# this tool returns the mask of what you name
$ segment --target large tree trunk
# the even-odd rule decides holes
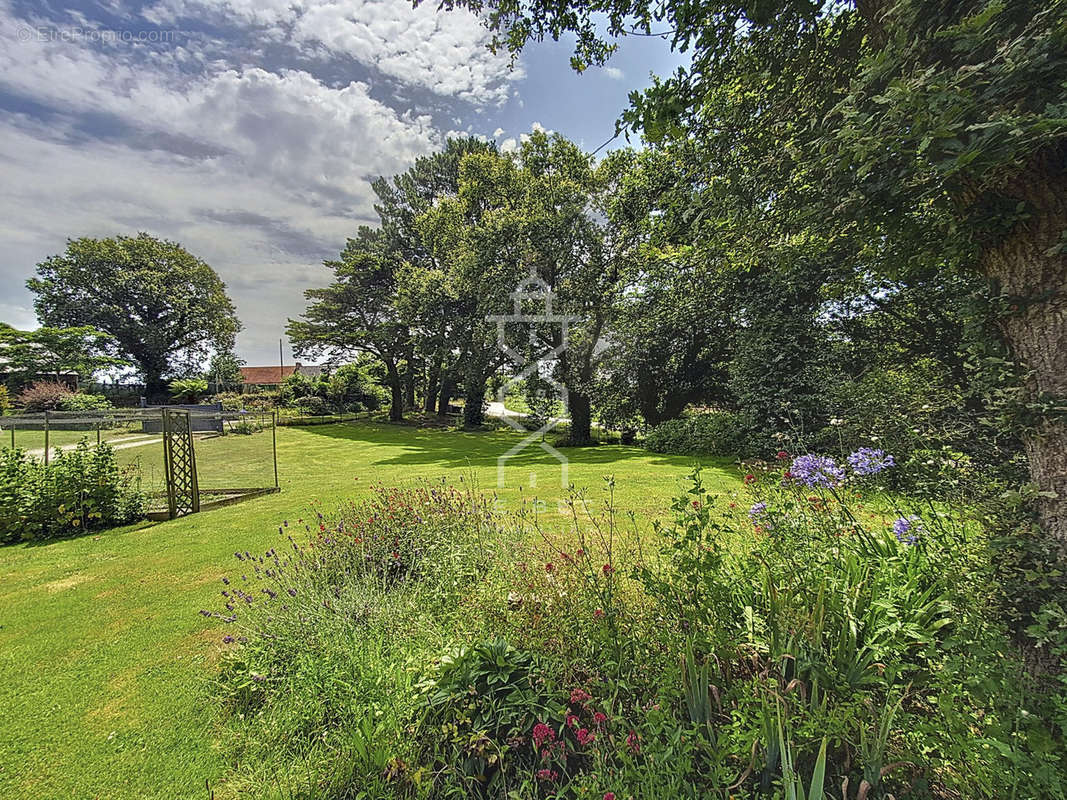
[[[442,380],[438,397],[437,412],[439,416],[447,416],[448,410],[452,397],[452,393],[454,388],[452,382],[446,375]]]
[[[567,443],[572,446],[583,446],[592,442],[591,429],[591,400],[589,396],[579,392],[573,391],[568,393],[568,409],[570,417],[570,434]]]
[[[169,399],[169,392],[167,384],[162,377],[162,368],[146,367],[143,370],[145,378],[145,396],[148,404],[166,403]]]
[[[484,412],[486,385],[486,379],[483,375],[480,379],[476,376],[468,376],[464,381],[464,396],[463,425],[467,428],[478,428],[484,423]]]
[[[1024,203],[1028,216],[1005,237],[983,251],[982,266],[1006,305],[1000,324],[1006,339],[1023,373],[1028,400],[1048,409],[1024,433],[1024,445],[1029,459],[1031,476],[1043,496],[1038,500],[1037,511],[1044,532],[1057,540],[1067,554],[1067,422],[1062,411],[1067,402],[1067,257],[1061,236],[1067,228],[1067,191],[1065,187],[1067,146],[1041,154],[1025,172],[998,193],[1008,199]]]
[[[437,402],[440,385],[441,362],[441,358],[434,358],[430,365],[428,370],[427,379],[423,401],[423,406],[425,413],[432,414],[435,410],[435,406]]]
[[[387,375],[387,379],[391,392],[391,401],[389,419],[395,423],[403,420],[403,406],[404,388],[402,376],[394,363],[386,361]]]

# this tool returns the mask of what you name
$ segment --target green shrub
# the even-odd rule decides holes
[[[208,383],[206,379],[193,377],[172,380],[169,385],[170,394],[173,399],[189,404],[195,404],[207,391],[208,387]]]
[[[105,444],[91,449],[84,439],[75,449],[57,452],[48,465],[27,456],[24,452],[7,448],[0,449],[0,541],[41,540],[124,524],[140,518],[144,511],[144,497],[140,490],[140,479],[135,467],[121,468],[117,465],[113,449]]]
[[[9,391],[6,385],[0,384],[0,415],[5,414],[11,409],[11,403]]]
[[[221,405],[223,411],[232,412],[240,411],[244,409],[243,395],[235,392],[224,392],[207,399],[211,403],[217,403]]]
[[[63,404],[73,393],[66,384],[54,381],[37,381],[21,391],[17,400],[26,412],[38,412],[59,410]]]
[[[84,393],[79,392],[68,395],[60,400],[60,410],[72,412],[87,411],[101,411],[110,409],[113,407],[109,399],[103,395]]]
[[[264,391],[241,395],[242,399],[243,409],[251,412],[264,413],[268,413],[285,404],[279,392],[275,391]]]
[[[301,413],[313,416],[324,415],[330,413],[331,409],[328,401],[321,397],[314,395],[302,397],[297,401],[297,406]]]
[[[714,411],[666,421],[652,428],[646,436],[645,444],[648,449],[658,453],[688,455],[735,456],[744,454],[745,444],[744,426],[738,414],[726,411]]]

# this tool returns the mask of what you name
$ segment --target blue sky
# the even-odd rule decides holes
[[[608,67],[577,75],[569,69],[569,43],[533,44],[513,66],[486,48],[488,34],[467,12],[438,13],[432,1],[414,10],[403,0],[158,0],[146,3],[0,0],[0,243],[0,320],[21,328],[35,325],[31,297],[23,286],[38,261],[64,249],[66,237],[148,233],[178,241],[212,265],[226,281],[245,328],[238,340],[238,353],[250,363],[274,363],[286,320],[304,310],[303,289],[329,280],[321,259],[335,256],[358,225],[374,221],[370,180],[404,170],[415,157],[439,147],[448,135],[468,133],[496,139],[506,150],[536,126],[560,132],[592,151],[608,139],[632,89],[647,86],[650,73],[668,74],[683,62],[662,40],[645,38],[626,39]]]

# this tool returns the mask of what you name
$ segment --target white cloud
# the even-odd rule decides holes
[[[608,66],[603,68],[603,72],[609,77],[615,80],[621,80],[625,77],[623,71],[616,67]]]
[[[499,137],[505,132],[503,128],[499,128],[495,129],[492,135],[495,139]]]
[[[268,356],[288,318],[304,310],[303,290],[328,279],[319,260],[337,253],[357,225],[374,221],[370,178],[396,173],[443,141],[428,116],[400,113],[372,97],[366,83],[328,86],[305,71],[229,68],[224,63],[192,75],[174,65],[196,54],[144,54],[136,61],[120,48],[93,48],[70,42],[18,42],[14,37],[18,26],[5,18],[0,0],[0,89],[52,110],[46,120],[7,112],[0,119],[0,238],[5,244],[4,268],[0,277],[0,320],[26,324],[31,299],[21,286],[37,261],[62,250],[67,236],[131,234],[141,230],[177,240],[214,266],[227,282],[247,331],[239,337],[239,350],[252,360]]]
[[[434,3],[424,3],[414,8],[408,0],[161,0],[150,13],[160,23],[200,18],[212,13],[246,25],[261,26],[263,35],[313,50],[324,49],[336,54],[344,54],[403,83],[427,89],[440,95],[459,98],[480,105],[501,105],[508,97],[510,84],[524,76],[520,65],[512,70],[506,54],[492,54],[487,47],[491,36],[475,15],[465,11],[438,12]]]
[[[502,153],[514,153],[518,151],[519,147],[518,143],[515,138],[508,138],[499,144],[499,148]]]

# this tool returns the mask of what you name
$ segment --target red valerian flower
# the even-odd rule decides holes
[[[573,728],[577,726],[578,722],[578,717],[572,714],[568,714],[566,717],[565,724],[569,727]]]
[[[631,752],[635,754],[640,754],[640,748],[639,737],[634,730],[631,730],[627,736],[626,742]]]
[[[577,738],[580,745],[586,746],[592,743],[595,739],[595,734],[584,728],[577,730]]]
[[[604,616],[604,612],[601,608],[594,609],[593,615],[595,619],[599,619]]]
[[[547,769],[542,769],[537,771],[536,776],[538,780],[547,781],[556,781],[559,776],[555,770]]]
[[[776,455],[777,459],[784,460],[789,458],[789,454],[783,450],[779,450]]]
[[[592,699],[591,695],[581,688],[575,688],[570,695],[570,701],[572,704],[583,705]]]
[[[551,562],[549,562],[545,564],[545,569],[546,573],[551,573],[554,569],[554,564]]]
[[[615,793],[608,791],[603,796],[603,800],[616,800],[616,796]]]
[[[750,484],[755,482],[756,477],[751,473],[745,475],[743,480],[745,484]]]
[[[538,722],[534,727],[532,733],[532,737],[535,747],[539,747],[546,742],[550,743],[555,740],[555,733],[553,729],[543,723]]]
[[[607,575],[614,571],[613,565],[609,564],[604,564],[602,568],[604,574]]]
[[[596,712],[593,717],[594,722],[597,726],[601,726],[608,720],[605,714],[601,712]]]

